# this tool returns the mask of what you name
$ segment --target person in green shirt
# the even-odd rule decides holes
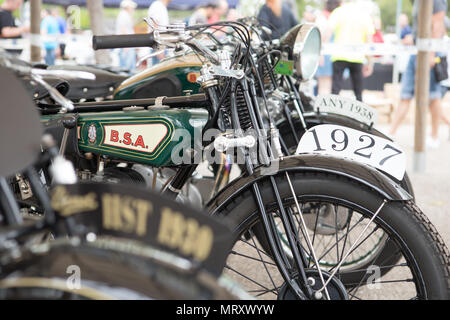
[[[334,43],[342,45],[361,45],[372,42],[372,37],[375,32],[372,17],[356,2],[352,0],[347,0],[339,7],[334,10],[329,17],[328,22],[331,30],[334,34]],[[337,95],[341,91],[343,84],[343,74],[345,69],[349,69],[353,90],[357,100],[362,101],[363,82],[363,78],[371,75],[373,71],[373,65],[370,60],[362,53],[355,49],[353,52],[337,53],[332,56],[332,68],[333,72],[332,81],[332,93]]]

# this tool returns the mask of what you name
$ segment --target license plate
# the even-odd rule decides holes
[[[326,124],[316,126],[308,130],[302,137],[298,145],[296,153],[313,153],[330,155],[342,158],[346,158],[372,166],[390,175],[399,180],[402,180],[406,169],[406,158],[404,153],[398,145],[386,139],[346,127],[335,125]]]
[[[337,114],[349,117],[365,124],[370,125],[376,124],[378,117],[377,110],[371,107],[366,104],[356,100],[339,96],[337,95],[329,94],[327,95],[320,95],[316,98],[314,106],[314,110],[317,112],[321,112]]]

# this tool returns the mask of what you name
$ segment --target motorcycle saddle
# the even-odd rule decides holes
[[[111,72],[103,69],[87,66],[71,66],[58,65],[54,66],[49,66],[47,70],[53,70],[82,71],[91,73],[95,75],[95,80],[75,79],[68,80],[69,85],[69,89],[65,96],[69,99],[77,101],[81,99],[92,100],[99,97],[103,98],[112,95],[114,91],[121,82],[125,80],[128,76]]]

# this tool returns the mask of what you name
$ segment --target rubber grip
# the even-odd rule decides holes
[[[97,36],[93,36],[93,50],[106,49],[124,48],[147,47],[152,47],[155,43],[154,38],[152,34],[127,34],[123,35],[119,35]]]

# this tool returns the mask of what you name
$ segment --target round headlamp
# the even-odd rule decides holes
[[[290,29],[280,40],[283,49],[287,49],[289,54],[289,58],[294,61],[295,74],[293,74],[303,80],[310,80],[315,74],[319,64],[321,49],[321,35],[319,30],[314,24],[300,24]]]

